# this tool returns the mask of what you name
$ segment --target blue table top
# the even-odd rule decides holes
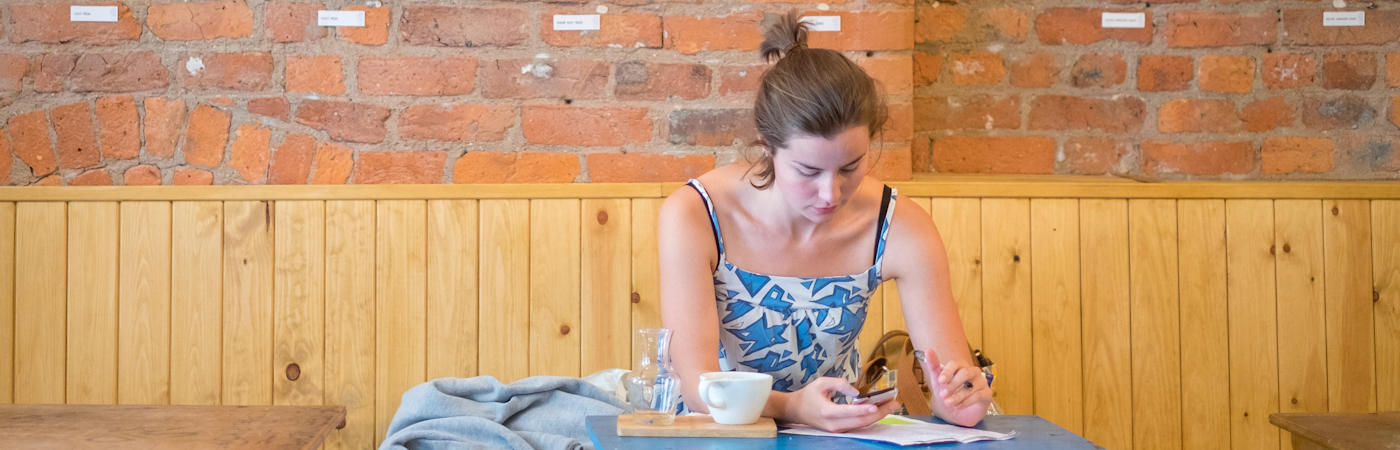
[[[651,437],[618,437],[616,430],[617,416],[587,416],[587,426],[593,445],[600,450],[629,449],[676,449],[681,450],[736,449],[775,450],[786,449],[839,450],[917,448],[969,448],[993,450],[1050,449],[1094,449],[1101,448],[1063,428],[1034,415],[1001,415],[985,417],[975,428],[1001,432],[1016,431],[1016,438],[1003,441],[985,441],[966,444],[942,444],[904,447],[887,443],[853,439],[779,434],[775,439],[735,438],[673,438]],[[928,416],[913,416],[917,419],[946,423]]]

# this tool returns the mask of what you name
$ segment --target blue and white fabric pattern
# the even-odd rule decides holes
[[[774,377],[773,389],[784,392],[796,391],[819,377],[838,377],[854,383],[860,375],[860,359],[857,338],[864,323],[871,294],[881,283],[881,263],[890,221],[893,216],[895,191],[887,187],[887,207],[879,229],[873,265],[862,272],[845,276],[823,277],[773,276],[750,272],[736,266],[727,260],[723,241],[714,207],[708,194],[699,181],[693,179],[688,182],[702,197],[708,210],[719,254],[714,283],[720,329],[719,363],[721,370],[769,373]]]

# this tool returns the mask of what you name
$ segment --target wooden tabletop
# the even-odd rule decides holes
[[[1380,413],[1276,413],[1270,415],[1270,422],[1279,427],[1292,433],[1296,449],[1300,437],[1309,441],[1310,448],[1343,449],[1352,449],[1395,448],[1400,447],[1400,412],[1382,412]]]
[[[208,449],[317,449],[333,429],[345,426],[346,409],[342,406],[181,406],[159,405],[0,405],[0,436],[4,436],[4,445],[30,449]]]

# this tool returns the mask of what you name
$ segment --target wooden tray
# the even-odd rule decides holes
[[[668,437],[723,437],[746,438],[774,438],[777,434],[776,424],[772,418],[760,417],[755,423],[744,425],[723,425],[715,423],[709,415],[698,415],[676,416],[673,424],[665,426],[637,424],[629,413],[617,417],[617,435],[622,436]]]

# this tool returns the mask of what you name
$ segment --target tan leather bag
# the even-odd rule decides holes
[[[855,386],[861,393],[869,392],[886,374],[892,367],[896,372],[895,386],[898,391],[897,397],[911,415],[932,415],[930,402],[931,392],[926,382],[922,367],[918,364],[914,355],[914,348],[907,332],[900,330],[892,330],[882,335],[862,366],[862,373]]]

